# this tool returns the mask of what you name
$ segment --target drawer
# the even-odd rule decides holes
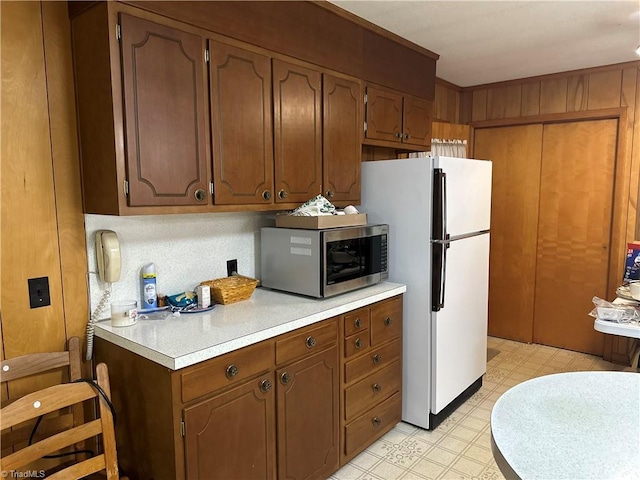
[[[361,451],[375,440],[388,431],[401,420],[402,410],[401,394],[397,393],[392,396],[349,424],[345,428],[345,439],[344,446],[346,455],[349,456]]]
[[[402,377],[401,362],[398,360],[366,377],[345,390],[345,419],[349,421],[401,389]]]
[[[369,350],[367,354],[349,361],[345,363],[345,383],[349,383],[363,376],[371,373],[375,370],[388,365],[394,361],[400,359],[402,351],[402,345],[400,339],[398,339],[381,347]]]
[[[354,355],[359,354],[363,352],[368,349],[370,345],[369,334],[369,330],[364,330],[348,337],[344,341],[344,357],[348,358]]]
[[[387,301],[374,305],[371,309],[371,345],[376,345],[391,339],[399,337],[402,333],[402,322],[403,308],[402,295]]]
[[[357,332],[359,332],[369,328],[370,320],[370,308],[366,307],[354,311],[344,315],[344,333],[345,337],[349,336]]]
[[[273,353],[273,342],[265,341],[255,345],[206,361],[196,367],[190,367],[180,376],[182,401],[184,403],[217,390],[231,385],[235,385],[252,376],[271,368]]]
[[[308,354],[312,354],[337,343],[337,320],[333,319],[328,321],[322,322],[320,326],[316,325],[295,331],[295,333],[285,335],[276,341],[276,363],[279,365],[295,360]]]

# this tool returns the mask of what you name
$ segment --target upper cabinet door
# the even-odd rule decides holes
[[[433,102],[419,98],[410,96],[404,96],[404,108],[403,143],[407,143],[417,145],[430,146],[431,142],[431,119]]]
[[[129,185],[128,202],[130,206],[208,205],[208,126],[204,85],[204,42],[199,36],[120,13],[123,92],[124,101],[126,166]]]
[[[316,196],[322,191],[322,106],[321,73],[301,66],[273,59],[275,175],[276,202],[291,202],[300,203]]]
[[[367,126],[366,137],[371,139],[395,142],[400,142],[402,138],[403,120],[403,96],[386,90],[377,89],[372,87],[367,87],[367,105],[366,112]]]
[[[213,140],[213,175],[215,204],[273,204],[273,147],[271,101],[271,60],[267,56],[210,39],[210,81]]]
[[[357,205],[360,201],[360,186],[362,128],[362,90],[360,82],[324,74],[323,85],[324,112],[323,121],[323,138],[324,154],[323,175],[324,195],[332,201],[349,202]]]

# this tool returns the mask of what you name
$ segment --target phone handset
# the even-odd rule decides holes
[[[100,280],[106,284],[103,294],[99,302],[91,316],[87,325],[87,348],[86,359],[91,361],[93,350],[93,340],[95,325],[100,315],[106,306],[111,293],[111,283],[119,281],[121,269],[121,256],[118,238],[115,232],[108,230],[97,230],[95,237],[96,256],[98,273]]]

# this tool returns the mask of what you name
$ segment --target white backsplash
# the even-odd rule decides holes
[[[154,262],[156,266],[158,293],[169,295],[192,290],[202,281],[227,276],[226,260],[238,259],[238,274],[259,278],[260,272],[260,227],[265,226],[274,226],[274,214],[256,213],[218,213],[220,214],[157,215],[123,217],[85,214],[89,276],[90,305],[92,313],[102,297],[105,285],[98,279],[95,254],[95,231],[102,229],[114,230],[117,234],[121,249],[122,267],[120,280],[112,285],[111,301],[133,299],[141,306],[141,268],[145,263]],[[108,304],[98,319],[110,317]]]

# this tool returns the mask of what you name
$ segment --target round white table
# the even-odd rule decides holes
[[[640,374],[631,372],[570,372],[544,376],[524,382],[505,392],[495,403],[491,416],[491,436],[492,448],[496,462],[506,478],[539,479],[640,479]]]

